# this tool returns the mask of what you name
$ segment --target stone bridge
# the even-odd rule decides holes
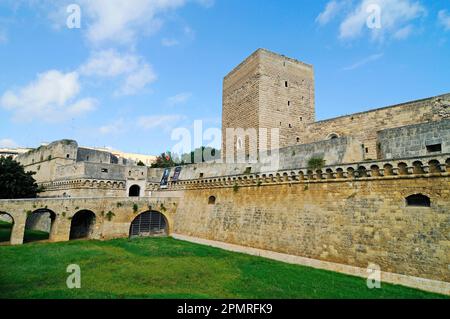
[[[174,216],[179,203],[179,198],[117,198],[103,198],[86,198],[46,199],[42,198],[14,200],[0,200],[0,215],[13,222],[10,244],[17,245],[24,243],[25,228],[31,218],[41,215],[49,219],[47,232],[49,232],[49,241],[54,242],[66,241],[72,239],[86,238],[93,239],[107,239],[122,238],[130,236],[170,234],[173,228]]]

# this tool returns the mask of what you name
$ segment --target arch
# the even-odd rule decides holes
[[[147,211],[137,216],[131,223],[130,228],[129,234],[130,238],[141,237],[147,237],[168,236],[168,222],[166,218],[162,213],[155,211]]]
[[[326,139],[328,140],[332,140],[340,138],[338,137],[340,136],[336,133],[330,133],[327,137]]]
[[[0,212],[0,244],[3,244],[11,242],[12,230],[14,226],[14,218],[9,214],[5,212]]]
[[[429,197],[425,195],[421,194],[414,194],[407,197],[406,198],[406,204],[407,206],[418,207],[430,207],[431,205],[431,201]]]
[[[211,205],[215,205],[216,201],[216,197],[214,196],[210,196],[208,200],[208,204]]]
[[[51,240],[54,222],[56,218],[56,214],[51,210],[47,208],[41,208],[29,213],[27,213],[27,217],[25,225],[25,230],[23,243],[47,240]]]
[[[140,195],[140,186],[138,185],[132,185],[129,190],[129,197],[139,197]]]
[[[92,238],[93,233],[96,220],[96,215],[92,211],[86,210],[81,210],[74,214],[71,220],[70,233],[69,240],[80,239],[84,239],[82,238],[88,239]]]

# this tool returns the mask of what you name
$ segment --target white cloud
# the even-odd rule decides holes
[[[110,49],[93,53],[88,61],[83,65],[79,69],[80,74],[87,76],[91,76],[113,78],[120,76],[124,77],[122,85],[115,93],[118,95],[130,95],[135,94],[144,89],[147,85],[156,81],[157,76],[151,65],[148,64],[143,57],[131,53],[121,54],[115,50]]]
[[[321,12],[317,17],[315,21],[321,25],[325,25],[329,23],[332,19],[336,17],[336,15],[340,12],[343,7],[344,1],[342,1],[338,2],[337,0],[333,0],[333,1],[328,2],[323,12]]]
[[[412,30],[411,22],[426,15],[426,9],[418,1],[410,0],[362,0],[351,13],[346,16],[340,27],[339,37],[344,40],[357,38],[365,34],[365,31],[370,32],[373,39],[378,40],[382,40],[387,36],[392,35],[397,38],[408,37]],[[368,19],[373,13],[367,10],[369,6],[378,5],[380,9],[381,21],[381,28],[377,29],[376,28],[370,29],[367,26]]]
[[[450,14],[446,11],[448,10],[440,10],[438,14],[438,19],[440,23],[444,28],[446,31],[450,30]]]
[[[383,57],[384,54],[382,53],[378,53],[380,54],[374,54],[367,57],[347,67],[343,68],[344,71],[347,71],[354,70],[363,66],[367,64],[378,60]]]
[[[72,117],[76,117],[93,110],[95,106],[95,100],[90,98],[80,99],[76,99],[80,91],[79,77],[77,72],[63,73],[56,70],[51,70],[44,73],[38,74],[37,79],[24,87],[17,90],[10,90],[4,93],[0,100],[0,105],[4,108],[14,113],[14,119],[20,121],[30,121],[35,118],[50,122],[63,120]]]
[[[168,98],[167,101],[169,105],[174,106],[180,104],[186,103],[192,96],[192,93],[188,92],[183,92],[185,93],[180,93],[174,96]]]
[[[184,117],[180,115],[163,115],[161,116],[143,116],[139,118],[137,122],[139,127],[143,129],[148,130],[154,129],[156,128],[169,129],[172,127]]]
[[[18,146],[18,144],[14,141],[12,139],[4,138],[5,139],[0,139],[0,147],[3,148],[17,148]]]
[[[117,133],[121,133],[125,131],[125,127],[126,127],[125,123],[123,119],[119,119],[113,122],[113,123],[102,126],[99,128],[99,132],[104,135]]]
[[[108,41],[125,44],[134,42],[139,34],[156,32],[160,28],[161,22],[159,15],[165,12],[179,8],[185,5],[188,0],[129,0],[125,1],[121,0],[82,0],[81,5],[83,9],[83,13],[90,23],[87,32],[87,37],[91,43],[97,44]]]
[[[408,38],[413,31],[413,29],[412,25],[408,25],[404,27],[395,32],[393,35],[394,38],[400,40]]]

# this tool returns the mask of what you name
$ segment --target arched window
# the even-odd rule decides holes
[[[208,200],[208,204],[210,205],[214,205],[216,201],[216,197],[214,196],[210,196]]]
[[[407,206],[420,207],[429,207],[431,206],[431,202],[429,197],[421,194],[415,194],[410,196],[409,195],[406,199],[406,202]]]
[[[330,134],[329,134],[327,138],[329,140],[337,139],[339,138],[338,134],[334,133]]]
[[[149,211],[141,214],[136,217],[131,224],[130,229],[130,237],[145,237],[160,236],[164,236],[168,235],[168,224],[166,219],[164,215],[158,212],[154,211]]]
[[[132,185],[129,190],[129,197],[139,197],[140,195],[140,187],[137,185]]]

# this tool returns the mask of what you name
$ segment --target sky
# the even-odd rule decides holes
[[[59,0],[0,0],[0,147],[37,147],[42,143],[62,139],[76,139],[80,145],[112,148],[130,152],[157,154],[172,149],[177,142],[176,128],[190,131],[194,140],[194,123],[201,123],[203,131],[217,132],[221,126],[222,80],[227,73],[258,48],[264,48],[314,65],[317,120],[363,111],[450,92],[450,0],[431,1],[419,0],[129,0]],[[200,135],[194,143],[220,147],[220,138],[211,139],[211,134]]]

